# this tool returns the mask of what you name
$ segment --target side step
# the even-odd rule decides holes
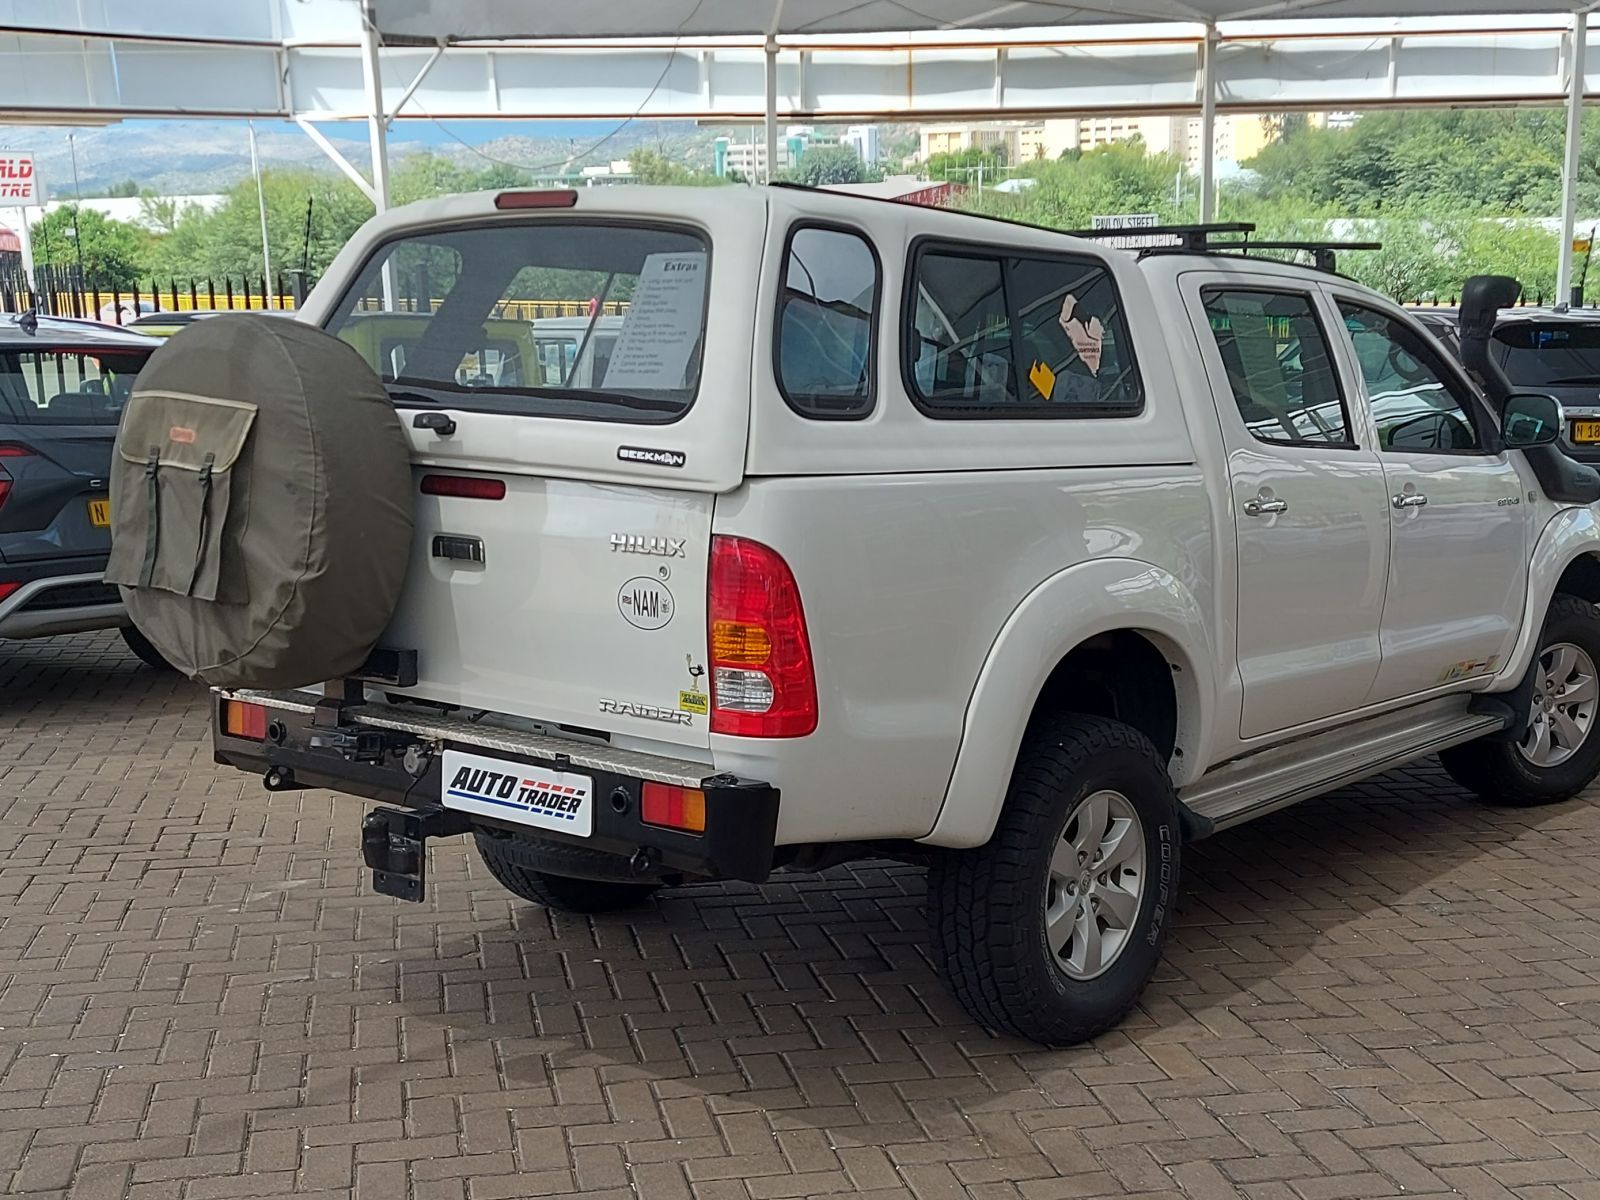
[[[1465,698],[1455,696],[1387,713],[1348,726],[1309,736],[1236,759],[1217,767],[1180,793],[1180,799],[1196,813],[1223,829],[1379,773],[1412,760],[1500,730],[1506,725],[1504,717],[1467,710]]]

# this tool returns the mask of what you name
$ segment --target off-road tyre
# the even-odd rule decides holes
[[[1069,715],[1036,724],[1022,747],[998,824],[989,842],[978,849],[946,852],[934,860],[928,880],[930,937],[935,962],[964,1008],[985,1027],[1055,1047],[1083,1042],[1115,1026],[1135,1004],[1156,966],[1173,916],[1179,883],[1181,843],[1178,802],[1164,761],[1149,739],[1128,725],[1098,717]],[[1142,869],[1147,872],[1136,914],[1122,949],[1097,978],[1070,978],[1046,939],[1052,856],[1080,802],[1103,790],[1117,791],[1129,802],[1143,833]]]
[[[663,885],[658,882],[626,882],[562,875],[532,868],[519,863],[516,842],[483,832],[474,832],[479,854],[490,874],[514,895],[547,908],[575,914],[594,914],[618,911],[639,906]]]
[[[1480,739],[1440,752],[1439,760],[1452,779],[1488,803],[1514,807],[1531,807],[1561,802],[1584,790],[1600,772],[1600,734],[1591,725],[1577,750],[1563,762],[1544,768],[1531,763],[1515,741]],[[1568,594],[1558,594],[1552,601],[1540,639],[1534,669],[1538,671],[1546,648],[1564,643],[1579,647],[1594,664],[1600,664],[1600,609],[1588,601]]]
[[[123,626],[120,630],[121,636],[128,650],[134,654],[142,663],[157,670],[168,671],[174,670],[171,665],[148,639],[133,626]]]

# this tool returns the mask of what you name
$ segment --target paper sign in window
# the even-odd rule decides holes
[[[687,387],[686,375],[703,326],[706,256],[703,252],[653,254],[647,256],[605,373],[603,387],[608,390],[658,389],[673,390]]]
[[[1102,360],[1104,337],[1104,328],[1099,316],[1091,316],[1085,320],[1077,315],[1078,300],[1075,295],[1069,293],[1063,299],[1058,321],[1071,343],[1078,357],[1093,376],[1098,374]]]

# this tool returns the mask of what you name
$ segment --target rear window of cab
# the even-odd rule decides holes
[[[150,355],[144,349],[7,349],[0,349],[0,424],[117,426],[138,375]]]
[[[325,325],[363,355],[401,405],[439,404],[473,411],[625,422],[671,422],[689,410],[698,389],[704,346],[711,246],[698,231],[682,226],[556,218],[422,232],[393,239],[376,249]]]

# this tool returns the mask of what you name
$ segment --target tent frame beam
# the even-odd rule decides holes
[[[1588,11],[1575,14],[1568,42],[1568,94],[1566,104],[1567,119],[1562,174],[1561,225],[1556,293],[1557,303],[1566,303],[1572,298],[1574,270],[1574,241],[1577,205],[1577,178],[1580,164],[1588,34]]]

